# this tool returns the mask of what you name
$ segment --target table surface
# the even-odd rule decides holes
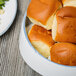
[[[27,7],[29,3],[29,0],[17,0],[18,2],[18,8],[16,17],[12,25],[8,31],[2,36],[0,38],[0,76],[41,76],[41,75],[32,70],[29,66],[25,63],[20,54],[19,47],[19,43],[18,45],[19,40],[19,36],[21,27],[22,20],[25,13]]]

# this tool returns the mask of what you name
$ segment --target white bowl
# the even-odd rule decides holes
[[[30,42],[28,38],[27,33],[26,31],[27,27],[25,27],[26,21],[25,23],[26,19],[26,12],[22,23],[22,24],[20,36],[19,43],[20,51],[23,58],[26,63],[34,70],[42,75],[47,76],[76,76],[76,67],[74,66],[66,66],[55,63],[45,58],[38,53],[33,47]]]
[[[9,28],[13,22],[15,18],[17,9],[17,0],[10,0],[5,3],[5,7],[3,8],[5,12],[3,13],[5,14],[0,15],[0,36],[4,34]]]

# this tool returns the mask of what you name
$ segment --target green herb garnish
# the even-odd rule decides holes
[[[0,9],[4,9],[2,8],[5,7],[5,2],[10,0],[0,0]]]

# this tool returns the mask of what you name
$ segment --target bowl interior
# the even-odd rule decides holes
[[[24,25],[24,29],[27,35],[28,38],[28,34],[30,30],[33,25],[30,20],[29,20],[27,16],[25,16],[25,20],[24,23],[25,21]],[[60,66],[67,67],[76,68],[76,66],[71,66],[63,65],[53,62],[49,59],[48,59],[43,56],[34,48],[29,40],[29,37],[28,40],[27,40],[30,46],[32,46],[32,47],[37,54],[38,52],[38,56],[39,55],[51,63],[51,62],[55,64]],[[27,38],[26,37],[26,39],[27,39]]]

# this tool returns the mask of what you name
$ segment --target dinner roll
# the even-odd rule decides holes
[[[28,7],[27,11],[27,15],[29,19],[30,19],[32,23],[39,25],[47,29],[48,30],[52,28],[53,20],[55,12],[56,14],[57,8],[58,10],[61,5],[61,3],[57,0],[31,0],[31,1]]]
[[[67,43],[57,43],[54,45],[53,46],[51,49],[51,61],[55,62],[56,63],[70,66],[76,66],[76,45],[75,44]]]
[[[54,40],[58,42],[65,42],[76,43],[76,7],[68,6],[66,7],[64,7],[59,10],[56,15],[54,19],[53,25],[52,28],[52,32],[53,40]]]
[[[64,7],[67,6],[72,6],[76,7],[76,0],[63,0],[63,3]]]
[[[54,43],[53,39],[52,41],[51,31],[48,31],[42,27],[37,25],[36,25],[32,26],[32,27],[28,35],[30,41],[37,51],[45,57],[48,58],[50,55],[50,50],[52,46]]]

